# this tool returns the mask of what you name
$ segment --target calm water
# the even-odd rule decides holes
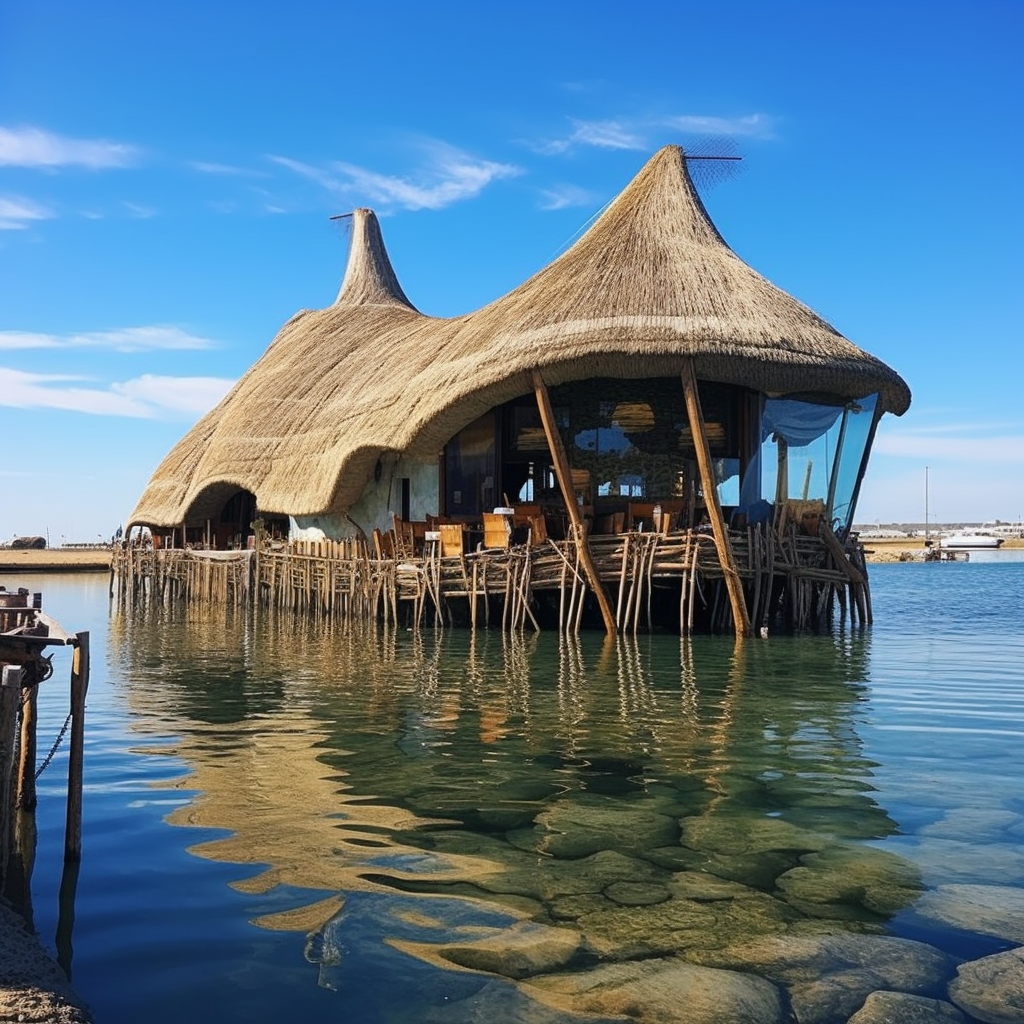
[[[45,608],[71,630],[91,630],[93,661],[87,725],[84,853],[75,902],[73,981],[102,1024],[199,1020],[241,1021],[415,1022],[528,1019],[516,984],[444,967],[436,952],[448,942],[501,933],[523,918],[578,927],[601,955],[634,957],[700,949],[757,934],[797,934],[821,921],[921,939],[959,956],[976,957],[1007,947],[995,939],[945,927],[914,911],[920,893],[952,881],[1024,887],[1024,559],[1002,552],[963,563],[871,567],[876,625],[868,632],[734,644],[731,639],[658,637],[608,643],[599,634],[560,644],[558,637],[361,632],[283,621],[153,615],[130,622],[108,609],[106,577],[35,576],[3,581],[43,591]],[[52,949],[57,925],[66,759],[63,749],[40,780],[39,843],[33,882],[34,924]],[[63,651],[41,702],[40,755],[65,719],[69,656]],[[734,887],[733,911],[709,918],[706,902],[679,899],[679,877]],[[809,886],[790,873],[809,852],[817,866]],[[532,1009],[529,1021],[563,1021],[556,1012]]]

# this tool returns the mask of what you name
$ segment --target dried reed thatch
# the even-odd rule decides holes
[[[896,372],[852,344],[818,316],[745,265],[720,238],[693,186],[682,149],[670,145],[657,153],[579,241],[523,285],[474,313],[449,319],[425,317],[410,304],[397,281],[372,210],[355,211],[348,268],[336,302],[324,310],[298,312],[224,400],[186,435],[159,466],[129,521],[165,527],[212,513],[235,486],[254,492],[262,512],[309,515],[347,509],[359,498],[381,453],[393,450],[431,459],[455,432],[491,407],[532,391],[530,371],[539,367],[549,384],[594,377],[677,376],[685,360],[693,357],[698,377],[767,392],[822,392],[854,399],[879,391],[883,410],[902,414],[910,404],[909,388]]]

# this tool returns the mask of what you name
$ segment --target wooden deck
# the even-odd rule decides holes
[[[260,544],[252,550],[230,552],[150,548],[132,544],[115,548],[112,560],[112,593],[125,602],[260,605],[341,618],[375,618],[417,626],[465,625],[510,630],[550,628],[576,632],[594,620],[594,602],[577,545],[571,540],[485,549],[458,556],[442,556],[436,544],[407,555],[382,556],[367,541],[357,540]],[[843,545],[824,527],[821,535],[805,536],[791,524],[787,530],[761,526],[730,531],[729,537],[749,617],[756,633],[828,628],[847,619],[852,626],[871,622],[870,597],[862,547],[854,541]],[[728,632],[734,627],[723,571],[712,536],[694,530],[664,534],[636,532],[588,537],[589,549],[621,633],[656,629],[689,632]]]

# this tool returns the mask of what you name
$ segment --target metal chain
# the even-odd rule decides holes
[[[38,780],[43,771],[48,767],[56,753],[67,731],[72,719],[72,712],[69,712],[65,722],[60,731],[50,751],[44,760],[40,764],[35,773],[35,779]]]

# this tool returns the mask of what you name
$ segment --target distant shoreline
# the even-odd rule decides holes
[[[0,573],[69,572],[109,572],[111,564],[111,550],[106,548],[94,548],[72,549],[64,548],[32,549],[0,548]]]
[[[862,538],[861,542],[865,549],[865,560],[870,563],[882,563],[906,561],[922,561],[926,548],[924,539],[919,537],[875,538]],[[1024,538],[1007,538],[999,550],[1024,550]],[[966,552],[960,552],[961,556]]]

